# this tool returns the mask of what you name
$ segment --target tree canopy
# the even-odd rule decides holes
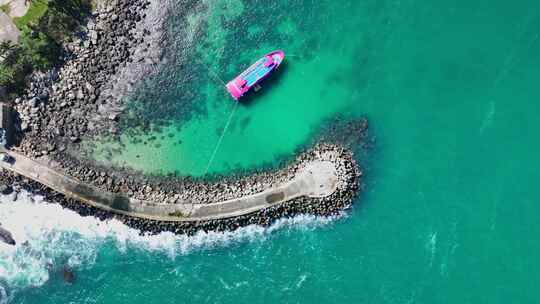
[[[19,43],[15,44],[8,42],[2,42],[0,45],[0,86],[5,87],[9,95],[20,94],[24,88],[26,76],[35,70],[47,70],[59,62],[62,51],[62,43],[73,38],[74,33],[78,31],[85,20],[89,16],[91,9],[90,0],[39,0],[41,4],[46,3],[47,7],[46,11],[37,20],[24,25],[22,29]]]

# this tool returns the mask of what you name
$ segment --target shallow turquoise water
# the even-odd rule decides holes
[[[329,222],[306,217],[268,230],[252,227],[230,235],[202,235],[191,239],[165,236],[140,240],[116,225],[104,237],[88,231],[96,230],[96,223],[83,223],[75,215],[72,220],[82,227],[93,227],[81,235],[68,233],[71,227],[61,228],[50,243],[61,249],[70,240],[80,240],[76,245],[94,254],[75,264],[79,279],[70,287],[55,276],[36,289],[26,284],[13,288],[13,303],[206,303],[281,302],[304,303],[537,303],[536,284],[540,279],[540,235],[537,181],[540,177],[537,157],[540,151],[539,132],[540,13],[537,2],[476,1],[428,2],[412,1],[290,1],[292,9],[276,4],[280,29],[293,35],[264,35],[265,25],[247,26],[251,4],[262,6],[266,1],[208,1],[213,13],[202,12],[195,18],[210,18],[210,26],[198,48],[183,51],[209,55],[201,61],[220,55],[225,59],[232,43],[228,43],[230,30],[220,30],[220,24],[230,19],[255,38],[237,47],[244,49],[238,62],[220,59],[214,69],[223,70],[224,78],[234,75],[236,68],[258,56],[259,50],[281,47],[287,40],[296,54],[270,90],[247,107],[239,107],[236,119],[212,167],[215,172],[227,172],[230,168],[258,166],[291,152],[308,139],[321,122],[337,113],[368,117],[377,143],[375,149],[361,159],[366,171],[366,190],[345,218]],[[197,77],[208,86],[190,107],[197,113],[190,116],[171,106],[168,113],[190,118],[181,131],[173,133],[183,144],[168,146],[166,136],[160,149],[127,144],[124,154],[115,154],[114,159],[151,171],[165,168],[200,174],[204,169],[224,119],[233,107],[202,66]],[[156,96],[165,102],[169,96],[183,101],[173,84],[161,83],[166,94]],[[50,239],[51,226],[46,226],[36,237],[36,245]],[[32,206],[22,214],[41,214],[43,206]],[[241,3],[248,7],[238,11],[222,9],[222,3],[237,8]],[[326,91],[320,86],[333,75],[336,79]],[[152,158],[152,162],[136,161],[136,153]],[[61,261],[67,249],[51,256]],[[240,122],[250,117],[244,128]]]
[[[356,88],[354,71],[361,68],[362,63],[355,57],[367,48],[361,39],[343,40],[343,36],[336,36],[335,31],[347,31],[359,25],[360,18],[341,23],[343,8],[326,2],[275,2],[270,5],[254,2],[230,1],[207,1],[206,10],[189,15],[194,25],[185,30],[183,23],[172,18],[171,36],[185,37],[192,27],[201,29],[192,45],[187,38],[179,50],[174,44],[167,49],[167,63],[160,74],[147,81],[142,93],[132,98],[131,111],[136,119],[126,127],[121,144],[114,142],[99,146],[94,154],[99,160],[119,165],[132,167],[153,173],[165,173],[176,171],[184,175],[202,175],[206,172],[226,174],[235,169],[248,169],[274,164],[280,159],[289,157],[316,134],[322,123],[338,114],[350,112],[354,116],[362,115],[362,111],[351,111],[350,107],[361,101]],[[230,80],[266,53],[284,47],[287,59],[278,72],[268,81],[264,83],[262,91],[238,104],[227,93],[222,82]],[[141,121],[162,122],[163,126],[150,132],[140,132]],[[306,28],[315,28],[321,24],[334,27],[329,31],[306,32]],[[278,11],[280,19],[263,18],[269,10]],[[181,60],[187,60],[191,64],[175,70]],[[230,126],[223,131],[230,118]],[[334,52],[339,44],[339,55]],[[153,96],[144,95],[152,90]],[[143,161],[150,156],[153,161]],[[353,10],[360,8],[350,5]],[[139,131],[135,137],[133,131]],[[184,97],[190,95],[189,101]]]

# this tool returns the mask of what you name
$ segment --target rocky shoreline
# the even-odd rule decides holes
[[[163,39],[164,16],[167,12],[167,1],[125,0],[112,1],[98,1],[95,13],[89,18],[86,31],[79,34],[80,38],[65,45],[64,64],[61,68],[52,70],[47,73],[36,73],[31,76],[29,87],[25,95],[14,100],[14,108],[19,114],[20,143],[15,149],[32,157],[39,157],[44,155],[61,156],[70,145],[77,144],[82,138],[107,134],[116,134],[118,118],[123,109],[121,98],[133,90],[133,85],[153,72],[160,59],[161,53],[159,45]]]
[[[116,0],[98,3],[97,9],[88,22],[87,31],[81,34],[82,38],[66,45],[65,66],[45,74],[33,74],[27,94],[14,101],[14,109],[18,114],[17,141],[12,149],[29,157],[51,163],[55,169],[105,191],[124,194],[137,199],[171,204],[194,203],[202,204],[226,200],[260,192],[275,185],[291,179],[306,162],[329,152],[337,157],[331,160],[337,162],[341,180],[338,190],[331,196],[319,199],[305,197],[247,215],[227,219],[198,222],[177,222],[155,221],[116,214],[95,208],[65,197],[37,183],[4,171],[0,174],[0,181],[6,185],[12,185],[17,190],[22,189],[43,194],[49,201],[59,203],[84,215],[92,215],[103,219],[114,217],[133,227],[149,232],[171,231],[177,233],[193,233],[199,229],[224,231],[251,224],[267,225],[277,218],[303,213],[318,215],[333,215],[350,206],[359,189],[360,171],[352,153],[341,140],[329,140],[323,137],[321,141],[300,152],[298,157],[275,170],[254,172],[248,175],[225,177],[217,177],[211,181],[182,177],[145,176],[139,172],[126,169],[101,167],[91,162],[74,157],[70,150],[75,149],[83,138],[108,134],[117,134],[119,117],[123,109],[122,98],[131,92],[139,81],[154,72],[162,56],[159,45],[164,39],[164,18],[170,5],[167,1],[127,0]],[[358,142],[366,139],[367,120],[361,119],[348,126]]]

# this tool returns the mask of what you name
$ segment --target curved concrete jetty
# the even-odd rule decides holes
[[[5,151],[15,160],[11,162],[0,162],[1,167],[36,181],[58,192],[98,208],[126,215],[162,221],[196,221],[220,219],[244,215],[301,197],[326,197],[331,195],[336,191],[339,181],[336,165],[332,162],[327,160],[314,160],[307,163],[292,180],[258,193],[220,202],[201,204],[182,202],[176,204],[146,201],[130,198],[122,194],[105,192],[95,187],[87,185],[74,178],[61,173],[50,164],[34,160],[13,151]]]

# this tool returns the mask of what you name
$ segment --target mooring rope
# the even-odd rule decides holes
[[[238,106],[239,102],[235,102],[235,104],[232,111],[222,132],[221,136],[220,136],[212,154],[206,167],[204,174],[205,175],[207,174],[220,146],[222,141],[229,126],[235,113]]]
[[[209,73],[214,75],[215,78],[219,80],[219,81],[223,86],[227,86],[226,85],[222,78],[216,73],[208,66],[203,62],[200,60],[196,60],[204,67],[206,68]]]

